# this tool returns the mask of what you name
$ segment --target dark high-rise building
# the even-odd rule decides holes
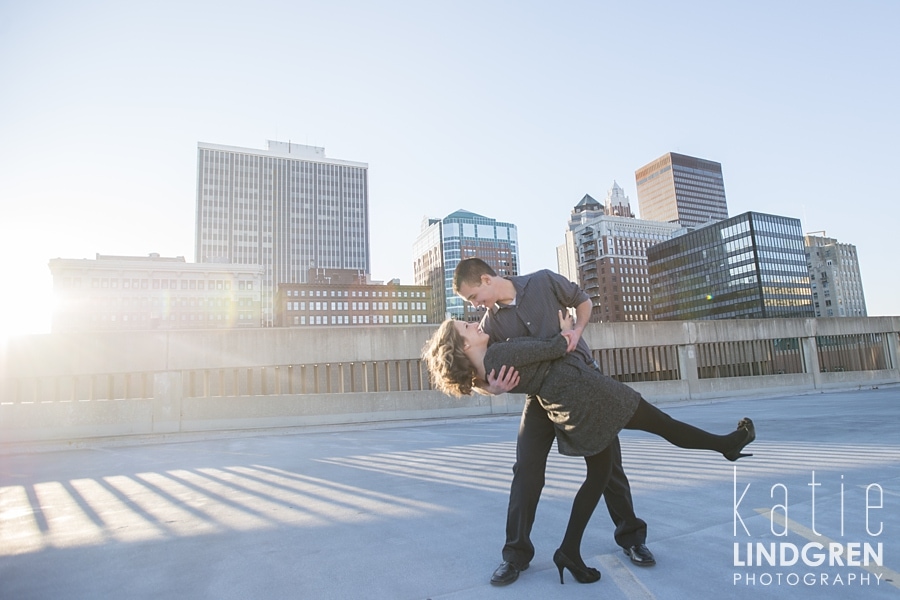
[[[640,215],[642,219],[654,221],[676,222],[686,227],[702,225],[710,221],[728,219],[728,213],[721,164],[713,161],[672,153],[668,153],[635,172]]]
[[[807,267],[803,234],[799,219],[749,212],[729,219],[711,224],[650,247],[647,251],[653,320],[668,320],[814,317],[809,274]]]
[[[263,326],[273,326],[275,321],[274,298],[278,286],[287,283],[305,283],[309,268],[346,269],[370,273],[367,164],[327,158],[323,148],[281,142],[269,141],[266,151],[199,142],[198,151],[195,258],[198,263],[230,263],[244,265],[260,265],[263,269],[261,296]]]

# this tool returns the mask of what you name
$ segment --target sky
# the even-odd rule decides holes
[[[193,262],[198,142],[264,149],[270,139],[325,147],[327,157],[369,163],[371,278],[413,284],[412,247],[424,217],[441,218],[461,208],[518,226],[521,272],[555,267],[571,209],[587,193],[601,201],[615,180],[639,213],[634,170],[670,151],[721,162],[730,216],[755,211],[799,218],[805,232],[819,232],[857,246],[869,316],[900,315],[900,297],[893,273],[900,213],[896,171],[900,152],[900,60],[900,3],[890,0],[829,3],[807,1],[565,2],[286,1],[0,1],[0,257],[4,279],[0,335],[49,332],[53,298],[48,261],[52,258],[95,258],[96,254],[182,256]]]

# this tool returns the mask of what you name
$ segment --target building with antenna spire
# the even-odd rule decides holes
[[[623,189],[614,181],[603,205],[587,193],[573,208],[565,235],[565,243],[557,247],[558,272],[581,286],[591,298],[593,303],[592,322],[651,321],[650,288],[646,251],[650,246],[669,239],[681,227],[677,224],[644,220],[635,218]]]
[[[631,209],[629,199],[625,194],[623,189],[614,181],[612,187],[608,190],[604,207],[607,215],[611,215],[631,218],[635,216]]]

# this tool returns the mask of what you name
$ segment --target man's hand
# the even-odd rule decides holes
[[[486,377],[488,386],[484,390],[493,395],[505,393],[515,388],[519,383],[519,375],[517,371],[514,367],[508,367],[505,365],[500,368],[499,374],[492,370]]]

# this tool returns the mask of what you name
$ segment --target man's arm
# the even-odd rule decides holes
[[[568,341],[567,352],[573,351],[576,347],[581,337],[584,330],[589,322],[592,312],[592,301],[588,299],[579,304],[576,308],[576,319],[574,328],[568,331],[561,332]]]
[[[563,307],[574,308],[576,321],[575,326],[571,331],[563,334],[569,341],[568,352],[575,350],[591,317],[593,306],[589,296],[575,283],[558,274],[548,270],[538,272],[543,276],[535,280],[541,284],[535,289],[539,293],[538,298],[543,298],[546,302],[555,304],[554,309],[558,306]],[[539,318],[532,313],[529,318]],[[544,296],[544,293],[552,294],[552,297]]]

